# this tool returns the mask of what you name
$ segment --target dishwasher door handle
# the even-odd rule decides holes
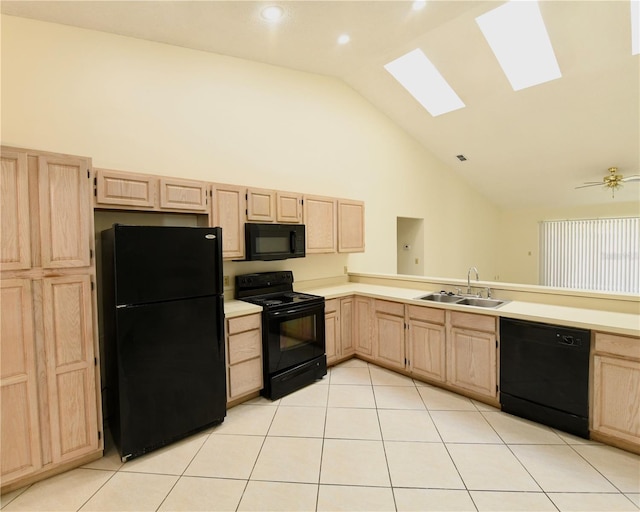
[[[581,340],[580,338],[576,338],[572,337],[574,336],[557,334],[558,339],[558,343],[565,345],[572,346],[581,346]]]

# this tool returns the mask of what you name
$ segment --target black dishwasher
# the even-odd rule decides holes
[[[589,438],[588,415],[590,331],[540,323],[500,318],[500,402],[503,411],[565,431],[584,438]]]

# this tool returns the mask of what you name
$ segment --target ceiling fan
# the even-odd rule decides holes
[[[611,190],[613,198],[616,190],[622,187],[622,184],[626,182],[640,181],[640,174],[633,175],[626,177],[618,173],[618,167],[608,167],[609,174],[604,176],[602,181],[592,182],[585,182],[582,186],[575,187],[576,189],[597,186],[601,186]]]

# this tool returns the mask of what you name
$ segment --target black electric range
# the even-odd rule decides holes
[[[293,288],[293,274],[290,270],[239,275],[235,278],[235,298],[258,305],[263,307],[262,318],[262,327],[264,386],[262,394],[271,399],[275,400],[305,386],[326,375],[324,297],[305,293],[295,292]]]

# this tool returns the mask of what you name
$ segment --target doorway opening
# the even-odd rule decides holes
[[[424,219],[399,217],[397,219],[397,273],[411,275],[424,275]]]

